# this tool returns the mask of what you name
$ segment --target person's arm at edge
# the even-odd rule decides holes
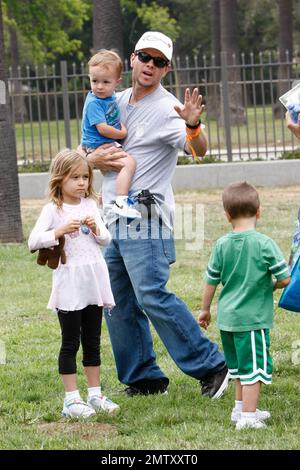
[[[296,138],[300,139],[300,114],[299,112],[298,118],[298,122],[296,125],[291,118],[289,111],[287,111],[285,115],[286,125],[287,128],[294,134]]]

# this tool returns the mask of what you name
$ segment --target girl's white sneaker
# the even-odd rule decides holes
[[[119,405],[118,405],[104,395],[95,395],[87,398],[87,405],[96,412],[100,411],[104,411],[108,413],[113,414],[118,412],[120,408]]]
[[[64,400],[63,411],[62,409],[62,414],[64,417],[75,418],[88,418],[95,415],[96,414],[94,410],[86,403],[82,400],[77,398],[76,399]]]

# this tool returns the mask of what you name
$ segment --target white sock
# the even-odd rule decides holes
[[[101,388],[100,386],[98,387],[92,387],[88,388],[88,397],[97,396],[101,396]]]
[[[233,408],[237,411],[241,411],[240,412],[242,411],[242,406],[243,402],[238,400],[235,400],[235,408]]]
[[[75,399],[81,399],[80,395],[78,390],[76,390],[69,392],[65,392],[65,398],[67,401]]]
[[[247,419],[254,420],[256,417],[256,412],[241,412],[241,419]]]

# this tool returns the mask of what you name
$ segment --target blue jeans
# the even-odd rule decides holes
[[[152,380],[166,377],[157,364],[148,319],[150,320],[175,363],[184,373],[198,379],[224,368],[224,355],[218,351],[217,345],[204,336],[200,328],[184,302],[166,289],[166,284],[169,278],[169,265],[175,261],[175,252],[174,241],[170,231],[156,219],[149,221],[142,219],[140,233],[126,226],[126,219],[122,219],[110,227],[113,239],[104,254],[108,266],[113,293],[115,298],[116,306],[111,312],[105,312],[105,316],[114,354],[119,380],[123,383],[129,385],[141,380]]]

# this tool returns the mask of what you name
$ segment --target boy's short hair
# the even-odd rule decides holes
[[[98,66],[106,68],[110,68],[112,66],[114,67],[117,73],[121,76],[123,68],[123,65],[122,60],[118,54],[114,51],[113,50],[101,49],[95,54],[91,57],[88,63],[88,66]]]
[[[251,217],[255,216],[260,206],[259,194],[254,186],[245,181],[231,184],[224,189],[222,197],[224,210],[229,214],[232,219],[236,219],[242,217]]]

